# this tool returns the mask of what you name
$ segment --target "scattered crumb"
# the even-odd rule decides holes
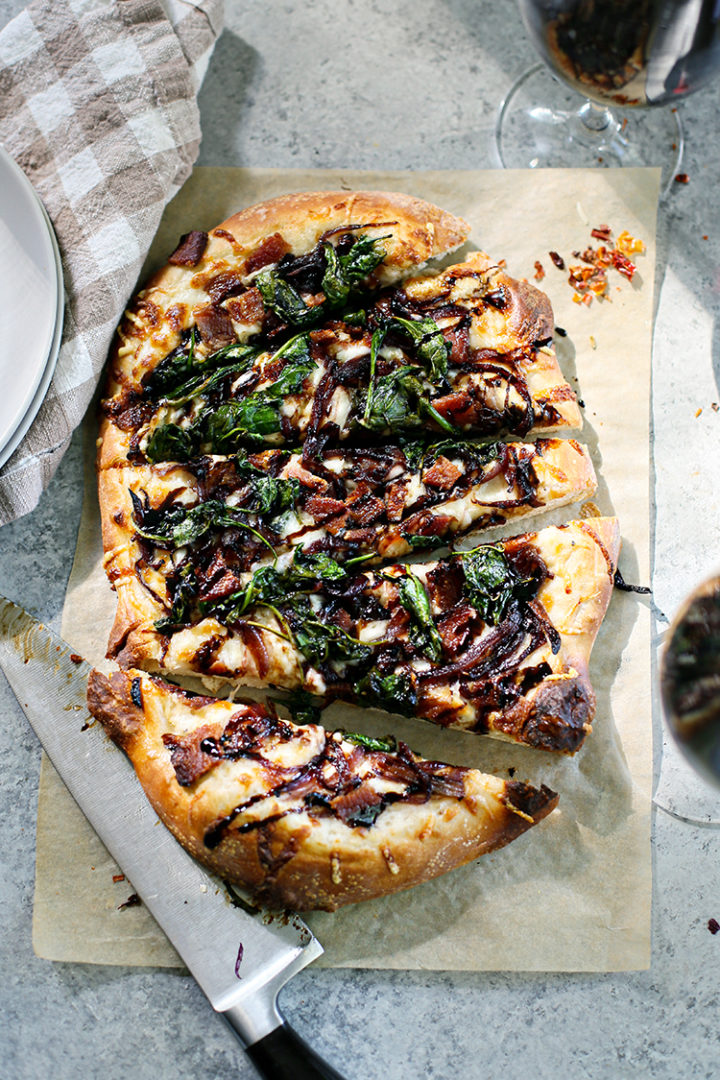
[[[711,934],[716,935],[720,930],[720,923],[714,918],[710,918],[707,925],[709,930]]]
[[[514,777],[516,771],[515,767],[509,767],[507,771],[509,776],[512,778],[513,777]]]
[[[685,184],[689,183],[689,175],[686,173],[679,173],[674,177],[675,183]]]
[[[567,330],[559,326],[555,326],[555,332],[558,336],[563,337],[567,337]]]
[[[536,260],[534,264],[535,270],[535,274],[534,276],[535,280],[540,281],[545,277],[545,272],[543,267],[540,261]]]
[[[70,661],[75,664],[79,664],[83,662],[83,657],[75,653],[70,653],[69,656]]]
[[[580,510],[580,515],[581,519],[597,517],[602,516],[601,512],[595,503],[590,500],[588,500],[581,505]]]
[[[711,405],[712,410],[716,412],[720,411],[720,406],[717,402],[713,402]]]
[[[703,410],[702,407],[701,407],[696,410],[695,415],[696,418],[700,416]]]
[[[134,893],[129,896],[125,902],[118,906],[117,910],[122,910],[130,907],[139,906],[143,903],[137,893]]]
[[[702,237],[702,239],[707,241],[709,238],[708,234],[703,234]]]
[[[597,345],[595,337],[591,334],[589,340],[593,350],[597,349]]]
[[[550,251],[549,255],[555,266],[560,270],[565,270],[565,263],[561,256],[555,251]]]
[[[121,873],[119,874],[113,875],[112,878],[113,883],[116,883],[121,882],[125,880],[125,875]]]

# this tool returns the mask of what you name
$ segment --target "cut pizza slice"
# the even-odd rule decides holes
[[[94,670],[88,682],[89,709],[130,758],[148,798],[164,823],[193,855],[225,879],[244,887],[259,902],[275,908],[329,909],[395,892],[435,877],[510,842],[550,813],[558,801],[553,791],[418,757],[404,744],[325,729],[318,724],[296,724],[280,718],[271,707],[235,703],[194,695],[138,671],[117,672],[108,678]]]
[[[171,606],[167,576],[175,577],[190,560],[203,586],[201,599],[223,598],[241,587],[243,573],[271,560],[279,569],[287,565],[297,547],[310,555],[327,554],[347,566],[350,559],[362,564],[441,546],[471,529],[487,528],[593,495],[596,483],[588,452],[575,441],[553,439],[529,443],[495,443],[482,445],[449,441],[428,446],[418,443],[373,448],[325,450],[314,461],[303,463],[299,454],[279,449],[231,457],[202,457],[182,465],[173,463],[102,470],[99,477],[99,494],[108,572],[116,579],[120,564],[132,569],[136,577]]]
[[[304,444],[307,459],[324,446],[339,442],[372,443],[402,431],[434,431],[440,434],[546,433],[582,425],[576,396],[563,377],[552,347],[553,321],[549,299],[531,285],[511,279],[482,252],[446,270],[387,285],[398,242],[388,203],[384,222],[347,224],[325,231],[312,250],[287,250],[283,255],[261,235],[255,239],[264,256],[249,260],[245,247],[234,272],[217,268],[191,276],[204,286],[197,295],[187,285],[187,268],[170,267],[129,309],[109,365],[108,395],[104,401],[99,458],[100,468],[128,462],[187,461],[202,454],[228,454],[247,446]],[[254,323],[233,322],[226,308],[251,303],[257,308]],[[462,233],[445,234],[446,249]],[[212,296],[212,319],[207,314],[207,296]],[[341,288],[336,277],[351,276]],[[217,232],[229,236],[226,223]]]
[[[163,580],[170,586],[170,603],[164,601],[126,558],[110,559],[109,569],[118,593],[118,610],[108,653],[123,665],[263,686],[297,689],[423,718],[443,726],[493,735],[547,750],[576,752],[590,729],[595,699],[587,672],[591,649],[611,596],[619,548],[618,524],[615,518],[590,518],[489,544],[433,563],[390,566],[374,572],[343,567],[328,555],[296,552],[292,565],[284,571],[268,564],[243,577],[240,588],[216,598],[188,559]]]

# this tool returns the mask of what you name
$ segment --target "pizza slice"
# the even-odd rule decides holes
[[[147,796],[161,819],[190,853],[225,879],[246,888],[256,901],[274,908],[329,909],[398,891],[443,874],[515,839],[553,810],[558,798],[551,790],[421,758],[404,745],[340,731],[327,731],[317,723],[297,724],[280,718],[271,706],[241,704],[194,695],[138,671],[117,672],[109,678],[93,670],[87,691],[90,710],[131,760]]]
[[[108,653],[126,666],[256,685],[297,689],[419,717],[443,726],[490,734],[543,749],[575,753],[590,729],[595,699],[588,675],[590,652],[611,596],[619,548],[618,524],[614,517],[580,520],[490,544],[432,563],[390,566],[371,572],[343,566],[328,555],[298,552],[286,570],[268,564],[242,577],[240,587],[220,597],[213,593],[213,581],[187,561],[163,579],[170,591],[169,606],[126,558],[110,559],[109,569],[118,593],[118,610]]]
[[[512,280],[482,252],[449,269],[391,284],[398,276],[393,204],[377,196],[374,219],[327,227],[311,250],[275,241],[259,230],[253,253],[237,243],[222,265],[187,276],[189,267],[171,267],[140,295],[120,328],[120,341],[111,358],[108,396],[104,399],[99,465],[189,460],[202,454],[230,454],[244,446],[305,444],[305,459],[326,445],[344,441],[372,443],[402,431],[428,430],[443,434],[547,433],[582,424],[576,397],[562,375],[552,348],[553,322],[549,299],[531,285]],[[233,219],[214,231],[231,248]],[[460,228],[444,236],[444,251],[463,234]],[[242,306],[244,313],[240,322],[230,314]],[[429,253],[422,244],[415,263]],[[258,230],[265,218],[255,213]]]
[[[304,463],[299,454],[279,449],[231,457],[202,457],[183,465],[174,463],[101,470],[99,494],[108,572],[117,580],[119,566],[124,566],[170,607],[172,602],[167,580],[191,560],[195,574],[205,579],[215,598],[226,596],[240,588],[242,575],[263,562],[285,567],[297,547],[309,555],[326,554],[348,566],[354,559],[358,565],[444,545],[471,529],[486,528],[593,495],[596,477],[587,451],[574,441],[553,439],[529,444],[499,442],[483,445],[455,442],[323,451],[314,461]]]

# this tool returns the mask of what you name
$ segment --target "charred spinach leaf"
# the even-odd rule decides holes
[[[182,403],[208,390],[217,382],[233,371],[240,372],[250,367],[258,353],[258,349],[245,344],[233,343],[205,357],[197,357],[195,350],[197,342],[196,331],[194,327],[184,333],[182,343],[159,363],[145,383],[145,391],[152,398],[165,400],[169,403]]]
[[[163,393],[162,400],[169,404],[184,404],[209,391],[229,375],[236,375],[248,370],[253,364],[258,354],[257,350],[247,345],[233,344],[208,357],[202,364],[195,364],[196,374],[176,388],[171,388]]]
[[[503,444],[498,442],[483,444],[479,444],[463,440],[444,440],[427,447],[422,465],[429,467],[439,456],[454,457],[459,457],[479,469],[500,457],[503,451]]]
[[[408,673],[402,672],[383,676],[377,669],[373,668],[358,683],[357,691],[359,696],[377,704],[385,709],[406,715],[413,715],[417,702],[417,694],[411,677]]]
[[[373,431],[380,432],[421,426],[424,419],[430,419],[448,433],[454,433],[455,427],[435,410],[429,399],[429,395],[417,373],[417,369],[404,365],[370,383],[362,424]]]
[[[441,547],[446,546],[449,538],[436,535],[428,535],[401,533],[402,537],[412,550],[431,550]]]
[[[410,616],[409,639],[422,654],[438,663],[442,657],[443,643],[433,618],[428,594],[421,580],[408,569],[408,573],[401,577],[388,576],[388,580],[395,584],[398,589],[400,602]]]
[[[287,396],[298,391],[309,374],[315,370],[316,363],[310,354],[308,335],[297,335],[282,346],[274,355],[273,360],[281,356],[285,359],[285,364],[274,382],[269,386],[250,394],[246,399],[226,401],[214,411],[206,415],[203,422],[205,437],[215,453],[229,453],[242,441],[253,441],[281,430],[280,406]]]
[[[532,597],[537,590],[537,582],[532,578],[522,578],[508,561],[501,547],[497,545],[485,545],[462,554],[461,558],[465,577],[465,592],[469,600],[486,623],[497,625],[502,619],[509,603],[514,599],[520,600]]]
[[[365,749],[389,753],[393,753],[397,747],[396,739],[390,734],[384,738],[376,738],[359,733],[353,732],[343,732],[343,737],[347,740],[365,748]]]
[[[306,304],[300,292],[285,277],[291,275],[294,264],[292,260],[287,265],[264,269],[255,277],[255,283],[260,291],[264,304],[272,310],[285,322],[293,326],[304,329],[314,326],[326,315],[328,309],[337,310],[346,304],[355,286],[383,261],[386,251],[381,241],[387,237],[371,238],[365,235],[355,240],[350,249],[341,255],[330,242],[325,241],[319,247],[325,265],[320,286],[326,298],[323,302],[312,307]],[[312,261],[312,255],[305,261]]]
[[[307,691],[299,690],[289,693],[282,699],[272,699],[273,703],[282,705],[288,710],[294,723],[300,725],[315,725],[321,723],[321,714],[323,706],[319,705]]]
[[[190,460],[196,449],[196,443],[191,430],[181,428],[178,424],[168,423],[155,428],[147,443],[145,450],[145,455],[149,461],[154,462],[172,461],[183,462]]]
[[[170,633],[189,624],[194,600],[198,590],[198,583],[193,565],[189,561],[184,563],[168,581],[169,588],[172,599],[171,609],[167,616],[154,622],[156,629],[162,633]]]
[[[395,316],[389,321],[388,328],[399,330],[410,337],[414,345],[417,358],[428,370],[434,383],[441,383],[447,376],[450,345],[445,339],[439,326],[432,318],[427,317],[415,320],[407,319]]]
[[[295,288],[282,278],[276,269],[267,268],[260,271],[255,278],[255,283],[261,294],[264,304],[278,315],[284,322],[296,327],[307,328],[316,325],[323,313],[322,305],[309,307]]]
[[[358,238],[347,253],[339,255],[333,245],[326,241],[323,245],[325,259],[325,270],[322,281],[322,289],[325,294],[329,307],[336,308],[343,306],[347,301],[354,285],[366,277],[383,261],[386,251],[381,242],[388,237],[374,238],[363,236]]]

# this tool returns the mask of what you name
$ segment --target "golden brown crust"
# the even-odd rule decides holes
[[[508,843],[551,812],[558,800],[554,792],[460,768],[428,766],[452,786],[453,795],[430,790],[424,801],[404,800],[399,790],[369,825],[351,824],[323,810],[314,799],[312,785],[306,789],[305,803],[283,802],[283,796],[269,794],[277,788],[277,763],[269,780],[261,761],[281,754],[286,777],[307,769],[322,745],[342,746],[355,776],[375,777],[377,756],[317,727],[287,725],[292,735],[278,741],[271,731],[265,744],[253,746],[252,757],[235,756],[179,783],[171,745],[228,729],[228,720],[243,716],[244,705],[193,697],[137,671],[115,673],[111,678],[92,672],[88,692],[89,708],[128,755],[154,808],[181,843],[197,858],[226,879],[245,887],[261,902],[277,907],[330,909],[404,889],[441,874]],[[241,813],[232,818],[236,806],[251,797],[253,801],[254,828]],[[397,762],[423,762],[408,751]],[[218,834],[217,821],[230,817]],[[256,716],[261,707],[251,706]]]

